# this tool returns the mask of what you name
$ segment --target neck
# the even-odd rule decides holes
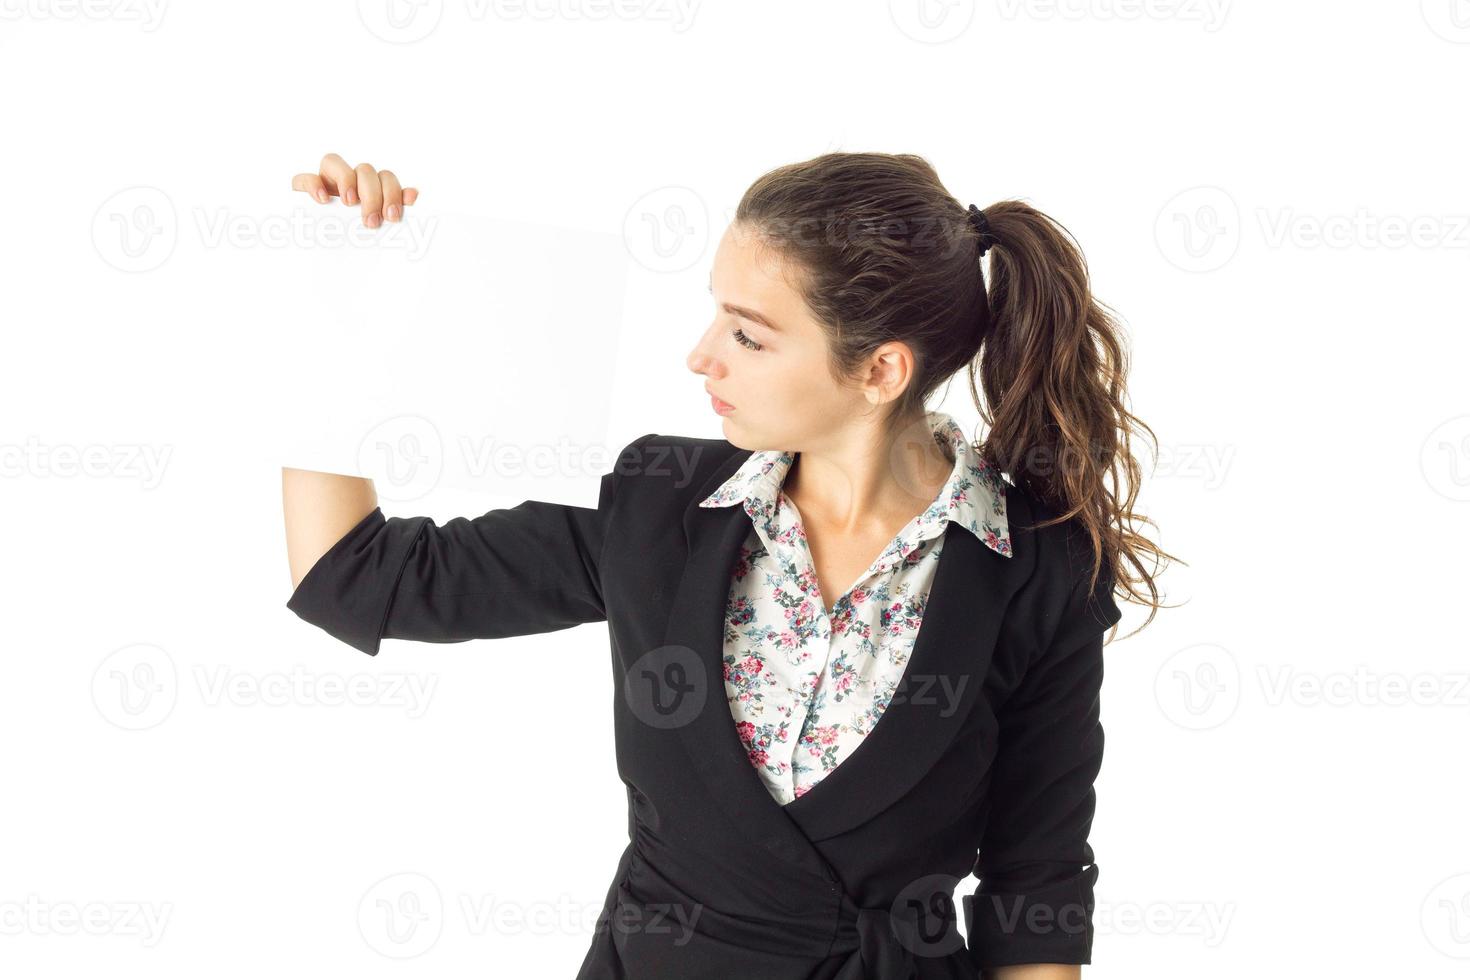
[[[794,503],[807,523],[838,533],[853,535],[882,530],[905,523],[932,503],[953,470],[954,458],[936,444],[926,423],[902,427],[897,438],[874,440],[870,431],[840,436],[831,443],[798,452],[782,488]]]

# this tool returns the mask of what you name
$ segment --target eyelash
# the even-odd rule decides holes
[[[758,351],[762,349],[762,345],[750,339],[740,328],[736,328],[732,335],[736,341],[746,348],[754,351]],[[712,283],[709,288],[709,293],[713,296]]]
[[[753,341],[740,328],[736,328],[732,335],[737,342],[749,349],[758,351],[762,349],[762,345]]]

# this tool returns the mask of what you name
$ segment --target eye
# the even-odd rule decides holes
[[[762,346],[749,338],[740,328],[736,328],[733,335],[737,342],[751,350],[761,350]]]

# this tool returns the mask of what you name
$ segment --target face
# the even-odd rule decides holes
[[[712,320],[687,359],[688,368],[705,379],[705,390],[732,407],[722,414],[724,437],[739,449],[798,449],[827,442],[834,430],[834,420],[848,420],[873,411],[873,405],[860,388],[840,385],[831,375],[824,332],[788,279],[796,277],[793,268],[746,230],[732,225],[720,240],[711,269],[710,288],[714,310]]]

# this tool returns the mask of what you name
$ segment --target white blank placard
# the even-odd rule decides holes
[[[621,239],[611,234],[507,220],[474,213],[419,210],[407,207],[404,222],[365,230],[350,208],[320,209],[318,221],[343,225],[354,244],[281,251],[275,272],[282,308],[294,321],[280,379],[295,395],[276,407],[280,465],[370,477],[384,500],[414,500],[442,485],[520,496],[563,497],[609,467],[618,447],[607,446],[605,429],[628,262]]]

